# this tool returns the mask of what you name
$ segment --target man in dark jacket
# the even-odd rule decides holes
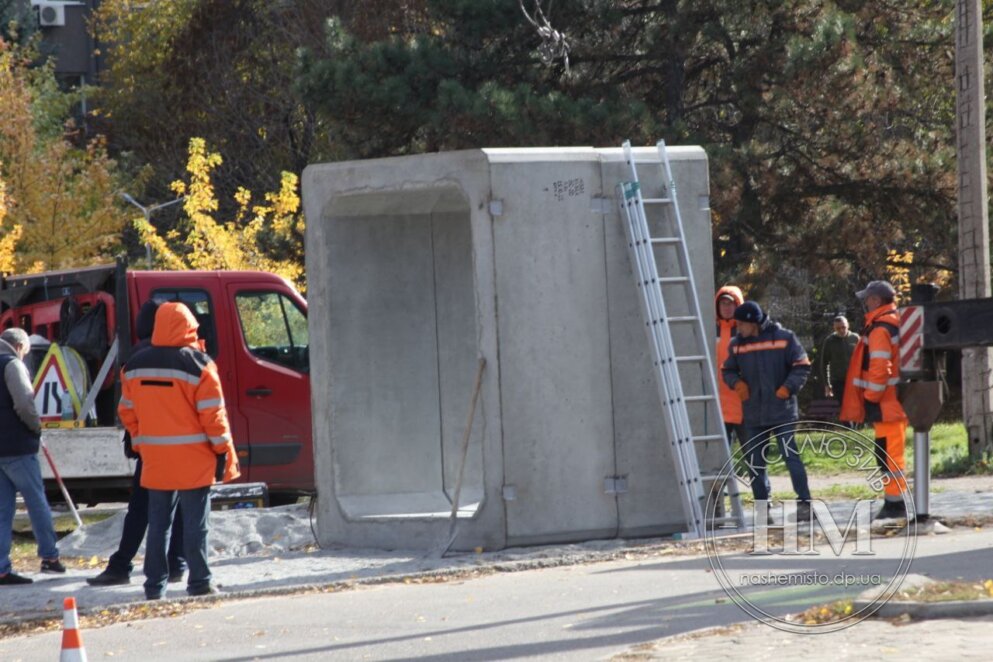
[[[42,573],[65,573],[66,569],[60,562],[50,508],[46,498],[38,457],[40,447],[41,425],[34,401],[34,393],[23,359],[30,351],[29,337],[22,328],[9,328],[0,335],[0,585],[30,584],[32,580],[13,572],[9,556],[12,539],[12,529],[17,493],[22,495],[38,545]]]
[[[743,449],[751,478],[751,486],[755,500],[768,500],[770,496],[766,478],[766,448],[772,436],[776,437],[781,455],[785,460],[798,501],[797,518],[802,522],[810,519],[810,495],[805,468],[795,442],[795,423],[798,418],[797,394],[804,384],[810,372],[810,361],[793,332],[770,320],[757,303],[747,300],[735,310],[734,316],[737,322],[737,336],[731,341],[728,358],[724,364],[722,374],[725,383],[737,392],[743,403],[743,420],[748,440]]]
[[[827,337],[823,342],[819,360],[821,382],[824,386],[825,396],[836,399],[840,405],[846,380],[850,360],[860,336],[850,331],[849,323],[846,317],[839,315],[833,321],[834,332]]]
[[[94,586],[104,586],[129,584],[134,559],[145,536],[148,526],[148,490],[141,486],[142,462],[140,456],[133,450],[130,435],[126,430],[124,437],[124,452],[127,457],[137,460],[134,473],[131,492],[118,549],[110,558],[106,569],[96,576],[87,579],[87,583]],[[183,551],[182,512],[178,507],[173,521],[168,553],[169,583],[182,581],[186,567]],[[135,330],[139,341],[132,349],[132,354],[150,346],[156,312],[159,304],[153,300],[148,300],[140,308],[136,319]]]

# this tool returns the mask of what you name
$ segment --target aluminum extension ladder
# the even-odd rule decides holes
[[[694,432],[687,404],[712,402],[719,412],[717,381],[711,350],[713,332],[708,333],[704,326],[676,195],[676,189],[664,141],[657,142],[658,160],[635,161],[629,140],[623,143],[625,159],[630,169],[631,181],[618,184],[619,196],[632,265],[639,291],[660,399],[668,422],[674,463],[681,494],[688,532],[691,536],[703,537],[707,523],[705,512],[709,489],[726,485],[733,515],[713,517],[709,520],[712,525],[732,525],[740,530],[746,527],[734,471],[729,469],[726,476],[715,475],[721,467],[713,468],[713,475],[701,475],[697,449],[699,444],[718,442],[719,460],[725,467],[731,467],[729,443],[722,422],[717,425],[718,433]],[[661,167],[663,191],[661,198],[644,198],[637,170],[638,163]],[[648,204],[668,210],[673,232],[671,236],[651,237],[646,210]],[[703,394],[686,395],[680,369],[681,363],[694,363],[703,370]],[[694,352],[684,355],[676,355],[673,337],[674,325],[693,325]],[[675,249],[678,263],[666,266],[678,266],[678,275],[660,277],[656,250],[667,245]],[[677,287],[682,289],[687,315],[670,316],[667,312],[666,298],[673,299]],[[722,506],[724,497],[722,488],[716,499]],[[714,510],[721,514],[723,507]]]

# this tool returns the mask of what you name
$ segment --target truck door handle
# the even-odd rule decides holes
[[[247,389],[247,395],[255,397],[263,397],[268,396],[272,394],[272,390],[268,388],[261,387],[257,388]]]

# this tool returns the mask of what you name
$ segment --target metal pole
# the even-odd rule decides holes
[[[914,430],[914,499],[916,519],[920,522],[929,519],[929,496],[931,471],[930,464],[930,430]]]
[[[57,484],[70,511],[78,527],[82,528],[83,523],[74,504],[61,476],[58,471],[51,455],[44,442],[41,442],[41,448],[46,459],[50,467]]]
[[[153,205],[146,207],[135,200],[132,196],[125,192],[119,193],[123,199],[141,210],[145,220],[149,226],[152,213],[160,209],[174,205],[184,201],[187,196],[182,196],[174,200],[164,203]],[[153,262],[151,244],[146,242],[145,246],[147,267],[150,271],[153,267]]]

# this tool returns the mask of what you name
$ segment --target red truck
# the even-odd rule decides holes
[[[307,302],[288,281],[269,273],[224,271],[202,272],[130,271],[121,264],[0,278],[0,329],[18,326],[33,334],[33,345],[66,338],[68,298],[75,302],[76,310],[107,329],[97,342],[99,357],[90,350],[87,373],[95,381],[104,362],[110,370],[94,392],[95,402],[85,428],[44,430],[43,439],[73,497],[86,502],[122,499],[126,493],[134,467],[123,455],[121,441],[123,433],[116,419],[116,403],[119,397],[119,370],[135,341],[135,318],[142,303],[148,300],[185,302],[200,322],[199,335],[218,367],[242,472],[240,482],[267,483],[272,504],[284,503],[314,490],[307,315]],[[112,347],[116,338],[118,351],[114,359]]]

